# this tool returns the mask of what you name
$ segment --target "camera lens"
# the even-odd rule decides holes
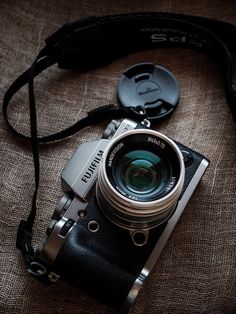
[[[128,229],[149,229],[163,223],[171,215],[175,208],[183,187],[184,179],[184,168],[183,157],[177,145],[167,137],[160,133],[147,129],[138,129],[129,131],[111,140],[104,153],[103,160],[99,168],[97,186],[97,198],[99,206],[106,216],[116,224]]]

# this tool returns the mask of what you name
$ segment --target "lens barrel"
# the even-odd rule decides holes
[[[119,136],[112,139],[106,148],[98,172],[97,189],[96,194],[99,207],[110,220],[121,227],[131,230],[142,229],[149,229],[158,226],[169,218],[175,208],[183,187],[185,175],[185,170],[182,153],[176,144],[170,139],[161,133],[148,129],[135,129],[124,133]]]

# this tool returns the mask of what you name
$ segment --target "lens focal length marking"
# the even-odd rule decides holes
[[[151,142],[158,146],[162,149],[164,149],[166,145],[165,146],[165,142],[164,144],[160,139],[157,139],[153,137],[149,136],[148,138],[148,142]]]

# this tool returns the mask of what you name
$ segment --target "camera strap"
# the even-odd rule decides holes
[[[38,277],[44,273],[38,268],[32,244],[32,231],[36,213],[36,201],[40,175],[39,144],[55,141],[69,137],[85,127],[106,120],[127,117],[141,122],[145,117],[145,108],[127,107],[109,105],[101,107],[89,112],[86,117],[80,120],[73,125],[59,132],[42,137],[38,136],[36,105],[34,93],[34,78],[47,68],[58,62],[59,68],[70,69],[87,70],[93,67],[100,66],[108,62],[133,52],[161,47],[184,47],[196,49],[205,52],[219,67],[223,75],[227,102],[232,114],[236,119],[236,93],[232,80],[232,61],[231,54],[236,52],[236,27],[228,23],[201,17],[167,13],[136,13],[99,17],[88,17],[75,22],[65,24],[46,40],[46,46],[42,49],[29,69],[22,74],[14,81],[5,94],[3,102],[3,114],[9,128],[16,136],[31,142],[35,172],[35,189],[33,197],[31,210],[27,220],[22,220],[19,227],[16,246],[23,252],[30,273]],[[8,115],[8,106],[13,96],[26,84],[28,85],[30,123],[30,136],[23,135],[10,123]]]

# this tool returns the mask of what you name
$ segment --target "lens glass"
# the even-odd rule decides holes
[[[155,198],[158,194],[162,192],[168,184],[172,175],[171,167],[169,165],[168,160],[159,154],[153,152],[148,150],[133,150],[123,154],[119,156],[113,169],[113,176],[118,187],[123,191],[134,197],[142,197],[143,201],[147,200],[151,198]]]
[[[132,192],[137,193],[143,193],[141,194],[149,193],[155,190],[161,186],[164,182],[166,178],[167,170],[161,158],[153,153],[149,151],[139,150],[135,150],[124,155],[120,158],[117,164],[119,174],[123,185],[127,188]]]

